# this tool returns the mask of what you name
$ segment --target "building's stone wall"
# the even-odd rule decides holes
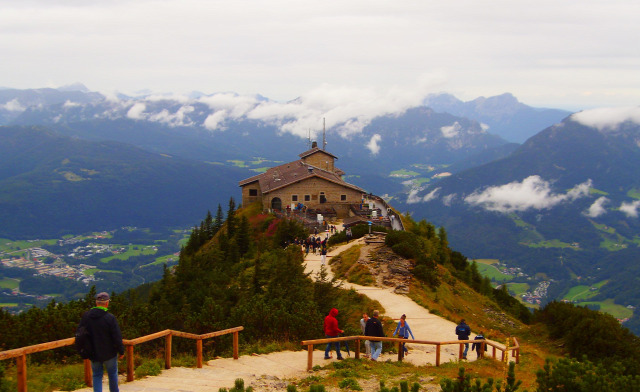
[[[258,200],[262,197],[262,192],[260,188],[260,184],[258,180],[242,187],[242,205],[245,206],[250,204]],[[253,193],[255,193],[255,196],[250,195]],[[254,192],[251,192],[252,189]]]
[[[302,158],[304,162],[327,171],[334,172],[334,164],[335,158],[328,154],[322,151],[318,151],[309,156]]]
[[[337,210],[347,212],[347,207],[349,204],[360,203],[362,199],[362,192],[323,179],[318,177],[313,177],[290,185],[263,195],[263,204],[264,208],[271,208],[273,198],[280,198],[283,210],[288,205],[301,203],[310,208],[325,208],[333,207]],[[326,202],[321,204],[321,192],[324,192]],[[297,200],[292,199],[294,195],[297,196]],[[343,194],[345,199],[342,199]],[[308,196],[308,201],[305,196]]]

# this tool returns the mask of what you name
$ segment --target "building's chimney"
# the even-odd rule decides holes
[[[318,141],[313,141],[312,144],[312,148],[316,148],[318,147],[317,142]]]

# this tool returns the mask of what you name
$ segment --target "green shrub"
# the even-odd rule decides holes
[[[59,389],[63,391],[71,391],[82,388],[86,386],[84,383],[83,368],[79,367],[75,367],[63,366],[50,373],[43,375],[42,381],[44,385],[46,385],[50,388],[55,389]]]
[[[162,370],[162,367],[159,360],[148,360],[143,363],[135,369],[135,377],[140,378],[150,376],[156,376],[160,374]]]
[[[338,387],[342,389],[347,389],[361,391],[362,389],[356,379],[352,378],[345,378],[338,383]]]

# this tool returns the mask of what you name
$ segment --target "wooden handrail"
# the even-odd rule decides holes
[[[171,352],[172,336],[180,337],[197,340],[197,367],[202,368],[202,340],[233,333],[233,358],[238,359],[239,332],[243,330],[243,326],[233,328],[202,334],[194,334],[185,332],[170,330],[165,330],[133,339],[122,339],[125,346],[127,358],[127,382],[133,381],[134,377],[134,346],[138,344],[144,343],[158,338],[165,337],[165,368],[170,370],[171,364]],[[26,377],[27,374],[26,355],[62,347],[74,345],[76,338],[68,338],[61,340],[43,343],[10,350],[0,351],[0,360],[16,358],[18,378],[18,392],[27,392]],[[89,359],[84,359],[84,379],[87,386],[92,387],[91,367]]]
[[[493,358],[496,359],[496,349],[502,352],[503,359],[506,351],[510,351],[514,353],[515,362],[519,364],[520,345],[514,336],[514,345],[507,349],[498,343],[484,339],[470,340],[437,341],[417,340],[413,340],[398,338],[377,337],[357,335],[359,336],[352,336],[307,340],[301,342],[302,346],[307,346],[308,353],[307,370],[312,370],[313,366],[313,358],[312,354],[314,345],[319,344],[324,344],[332,342],[338,342],[356,340],[355,358],[358,359],[360,352],[360,340],[393,342],[398,344],[398,360],[401,361],[403,356],[403,351],[401,348],[403,343],[436,345],[436,366],[440,366],[440,356],[441,346],[447,345],[460,344],[459,356],[462,360],[463,352],[463,344],[468,343],[478,343],[482,344],[480,355],[484,357],[485,346],[493,346]]]

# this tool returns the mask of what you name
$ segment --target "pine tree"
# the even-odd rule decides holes
[[[226,224],[227,222],[227,233],[230,239],[234,237],[236,227],[235,206],[235,202],[233,198],[230,198],[229,203],[229,208],[228,210]]]
[[[220,230],[223,224],[224,220],[222,209],[220,204],[218,204],[217,211],[215,219],[213,226],[214,230],[214,235]]]

